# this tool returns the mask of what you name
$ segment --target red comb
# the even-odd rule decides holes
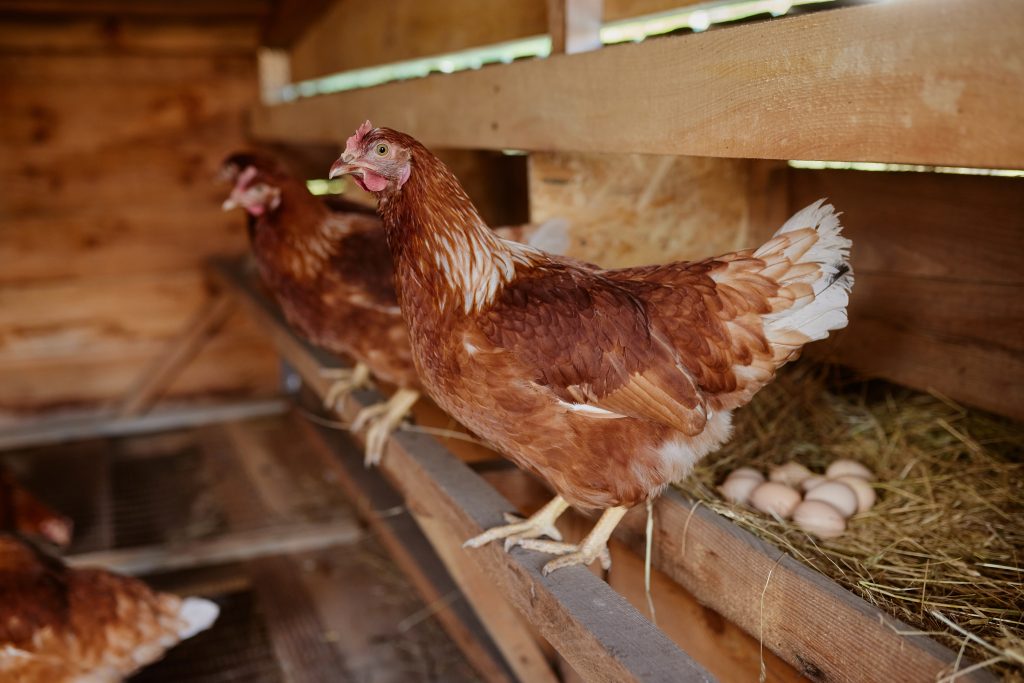
[[[373,127],[370,121],[366,120],[356,131],[354,134],[347,139],[345,149],[346,153],[355,153],[364,136],[371,131]]]

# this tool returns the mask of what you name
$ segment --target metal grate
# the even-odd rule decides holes
[[[274,656],[274,652],[254,595],[250,590],[227,594],[215,599],[221,609],[220,616],[212,628],[180,644],[171,650],[164,659],[152,665],[129,679],[133,683],[227,683],[231,682],[260,683],[283,683],[285,679]]]

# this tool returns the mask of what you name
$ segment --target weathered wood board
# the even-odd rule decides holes
[[[209,255],[237,253],[246,248],[243,216],[223,213],[219,206],[227,190],[215,177],[219,161],[244,142],[244,111],[256,101],[255,48],[260,26],[254,17],[224,21],[157,20],[152,18],[41,17],[28,11],[0,19],[0,140],[6,153],[0,159],[0,223],[0,263],[0,376],[0,420],[8,421],[50,409],[91,406],[121,397],[194,317],[209,294],[199,266]],[[276,390],[276,364],[272,349],[244,316],[234,316],[170,386],[168,397],[268,395]]]
[[[480,148],[696,155],[716,157],[910,162],[927,164],[1019,168],[1024,166],[1024,65],[1019,58],[1019,27],[1024,21],[1024,5],[1014,0],[938,0],[934,2],[879,3],[677,37],[423,78],[310,98],[256,110],[252,124],[257,137],[302,142],[342,141],[365,119],[408,132],[430,146]]]
[[[809,347],[810,355],[834,359],[867,373],[924,390],[934,389],[954,399],[1024,420],[1024,287],[1019,260],[1024,251],[1024,179],[979,177],[939,174],[793,170],[789,182],[789,203],[792,211],[824,195],[843,213],[842,220],[855,244],[851,253],[857,280],[851,297],[849,326],[828,343]]]

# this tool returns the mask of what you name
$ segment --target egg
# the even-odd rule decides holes
[[[862,513],[871,509],[876,501],[877,497],[876,493],[872,486],[866,481],[860,477],[849,475],[836,477],[835,481],[844,483],[854,491],[858,501],[857,512]]]
[[[852,487],[845,483],[833,480],[829,480],[816,486],[805,495],[805,501],[821,501],[829,504],[839,511],[845,517],[851,517],[858,509],[858,498]]]
[[[748,502],[751,492],[756,488],[761,485],[762,480],[745,474],[732,473],[726,480],[719,489],[725,499],[738,504],[744,504]]]
[[[820,538],[834,538],[839,536],[845,531],[846,523],[842,513],[827,502],[812,500],[805,500],[798,505],[793,512],[793,519],[796,525],[803,530]]]
[[[769,478],[770,481],[782,483],[793,487],[798,486],[802,481],[814,475],[811,471],[803,465],[792,461],[774,468],[770,471]]]
[[[826,477],[819,475],[812,475],[801,482],[800,486],[805,493],[811,490],[817,486],[827,481]]]
[[[752,477],[761,482],[765,481],[765,477],[762,472],[756,469],[748,467],[741,467],[730,473],[729,478],[740,476]]]
[[[865,466],[857,461],[846,459],[838,459],[831,463],[826,470],[826,477],[830,479],[836,479],[842,476],[856,476],[871,482],[874,478],[874,474]]]
[[[759,485],[750,495],[750,503],[758,510],[767,514],[775,514],[782,518],[788,518],[792,513],[794,509],[800,502],[800,494],[795,490],[783,484],[776,482],[766,482]]]

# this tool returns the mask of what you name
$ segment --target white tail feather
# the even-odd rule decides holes
[[[205,599],[193,597],[187,597],[182,602],[178,615],[186,624],[177,633],[182,640],[189,638],[210,627],[219,615],[219,607],[214,603]]]
[[[776,234],[777,237],[796,230],[813,228],[819,237],[808,249],[805,240],[800,240],[798,245],[782,249],[794,264],[813,263],[820,267],[820,275],[811,285],[815,295],[805,303],[765,317],[770,337],[772,332],[798,331],[812,341],[826,338],[829,332],[846,326],[849,294],[853,284],[853,273],[849,263],[850,240],[842,236],[840,223],[833,207],[822,199],[800,211],[788,220]],[[778,249],[780,244],[770,242],[754,253],[756,257],[763,257]]]

